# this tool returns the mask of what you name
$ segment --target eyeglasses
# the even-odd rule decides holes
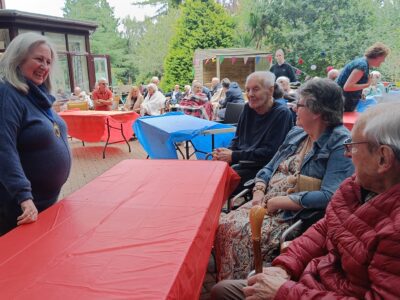
[[[107,85],[107,83],[102,83],[104,82],[100,83],[98,84],[100,85]]]
[[[345,146],[345,151],[348,153],[353,153],[356,151],[353,151],[353,145],[360,144],[366,144],[370,143],[368,141],[352,142],[352,138],[350,138],[346,139],[343,143],[344,148]]]

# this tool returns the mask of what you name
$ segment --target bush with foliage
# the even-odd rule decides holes
[[[226,48],[231,47],[233,43],[234,27],[234,22],[221,5],[212,0],[189,0],[182,3],[180,17],[177,24],[176,32],[169,45],[169,51],[164,61],[164,76],[162,79],[161,85],[164,90],[170,90],[176,84],[184,85],[185,84],[190,84],[193,79],[193,57],[195,49],[209,49]]]

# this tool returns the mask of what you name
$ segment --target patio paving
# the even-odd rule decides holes
[[[137,140],[130,142],[132,152],[128,153],[128,148],[126,144],[114,144],[107,147],[105,160],[102,157],[104,143],[86,143],[83,147],[81,141],[74,139],[69,142],[70,144],[73,159],[71,172],[68,180],[63,187],[59,198],[62,199],[71,193],[77,190],[121,161],[127,159],[146,159],[147,155]],[[204,300],[209,299],[211,289],[216,281],[214,261],[211,255],[201,294],[199,299]]]

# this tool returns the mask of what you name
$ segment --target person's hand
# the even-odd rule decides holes
[[[25,224],[29,223],[34,222],[37,220],[38,215],[38,211],[34,203],[31,199],[29,199],[21,203],[21,208],[23,212],[17,219],[17,225]]]
[[[213,160],[226,161],[224,162],[231,163],[232,159],[232,150],[225,148],[217,148],[213,153]]]
[[[286,270],[279,266],[275,266],[273,267],[264,267],[263,269],[263,273],[267,275],[283,277],[282,278],[289,281],[290,277]]]
[[[279,276],[269,275],[262,273],[254,275],[248,279],[248,286],[243,288],[244,295],[246,296],[246,300],[250,300],[273,299],[279,289],[287,280]]]
[[[370,74],[368,76],[368,80],[366,84],[367,86],[367,87],[371,85],[373,76],[374,75]]]
[[[263,201],[264,197],[264,193],[261,191],[260,190],[253,192],[252,205],[252,206],[261,205]]]
[[[280,209],[279,204],[280,204],[279,197],[273,197],[268,200],[266,206],[268,213],[269,214],[273,214]]]

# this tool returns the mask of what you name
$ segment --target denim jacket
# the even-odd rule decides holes
[[[325,131],[313,145],[312,149],[304,158],[301,167],[301,174],[320,179],[322,180],[320,191],[306,191],[294,193],[287,196],[305,209],[325,209],[333,194],[345,178],[351,176],[354,171],[354,168],[351,159],[344,156],[344,148],[343,144],[344,140],[350,137],[350,131],[342,125],[328,128]],[[301,143],[308,135],[301,127],[293,127],[286,136],[285,140],[269,163],[256,174],[256,182],[262,182],[267,185],[270,179],[277,169],[280,163],[295,153],[298,147]],[[299,212],[286,211],[284,214],[284,219],[294,218]]]

